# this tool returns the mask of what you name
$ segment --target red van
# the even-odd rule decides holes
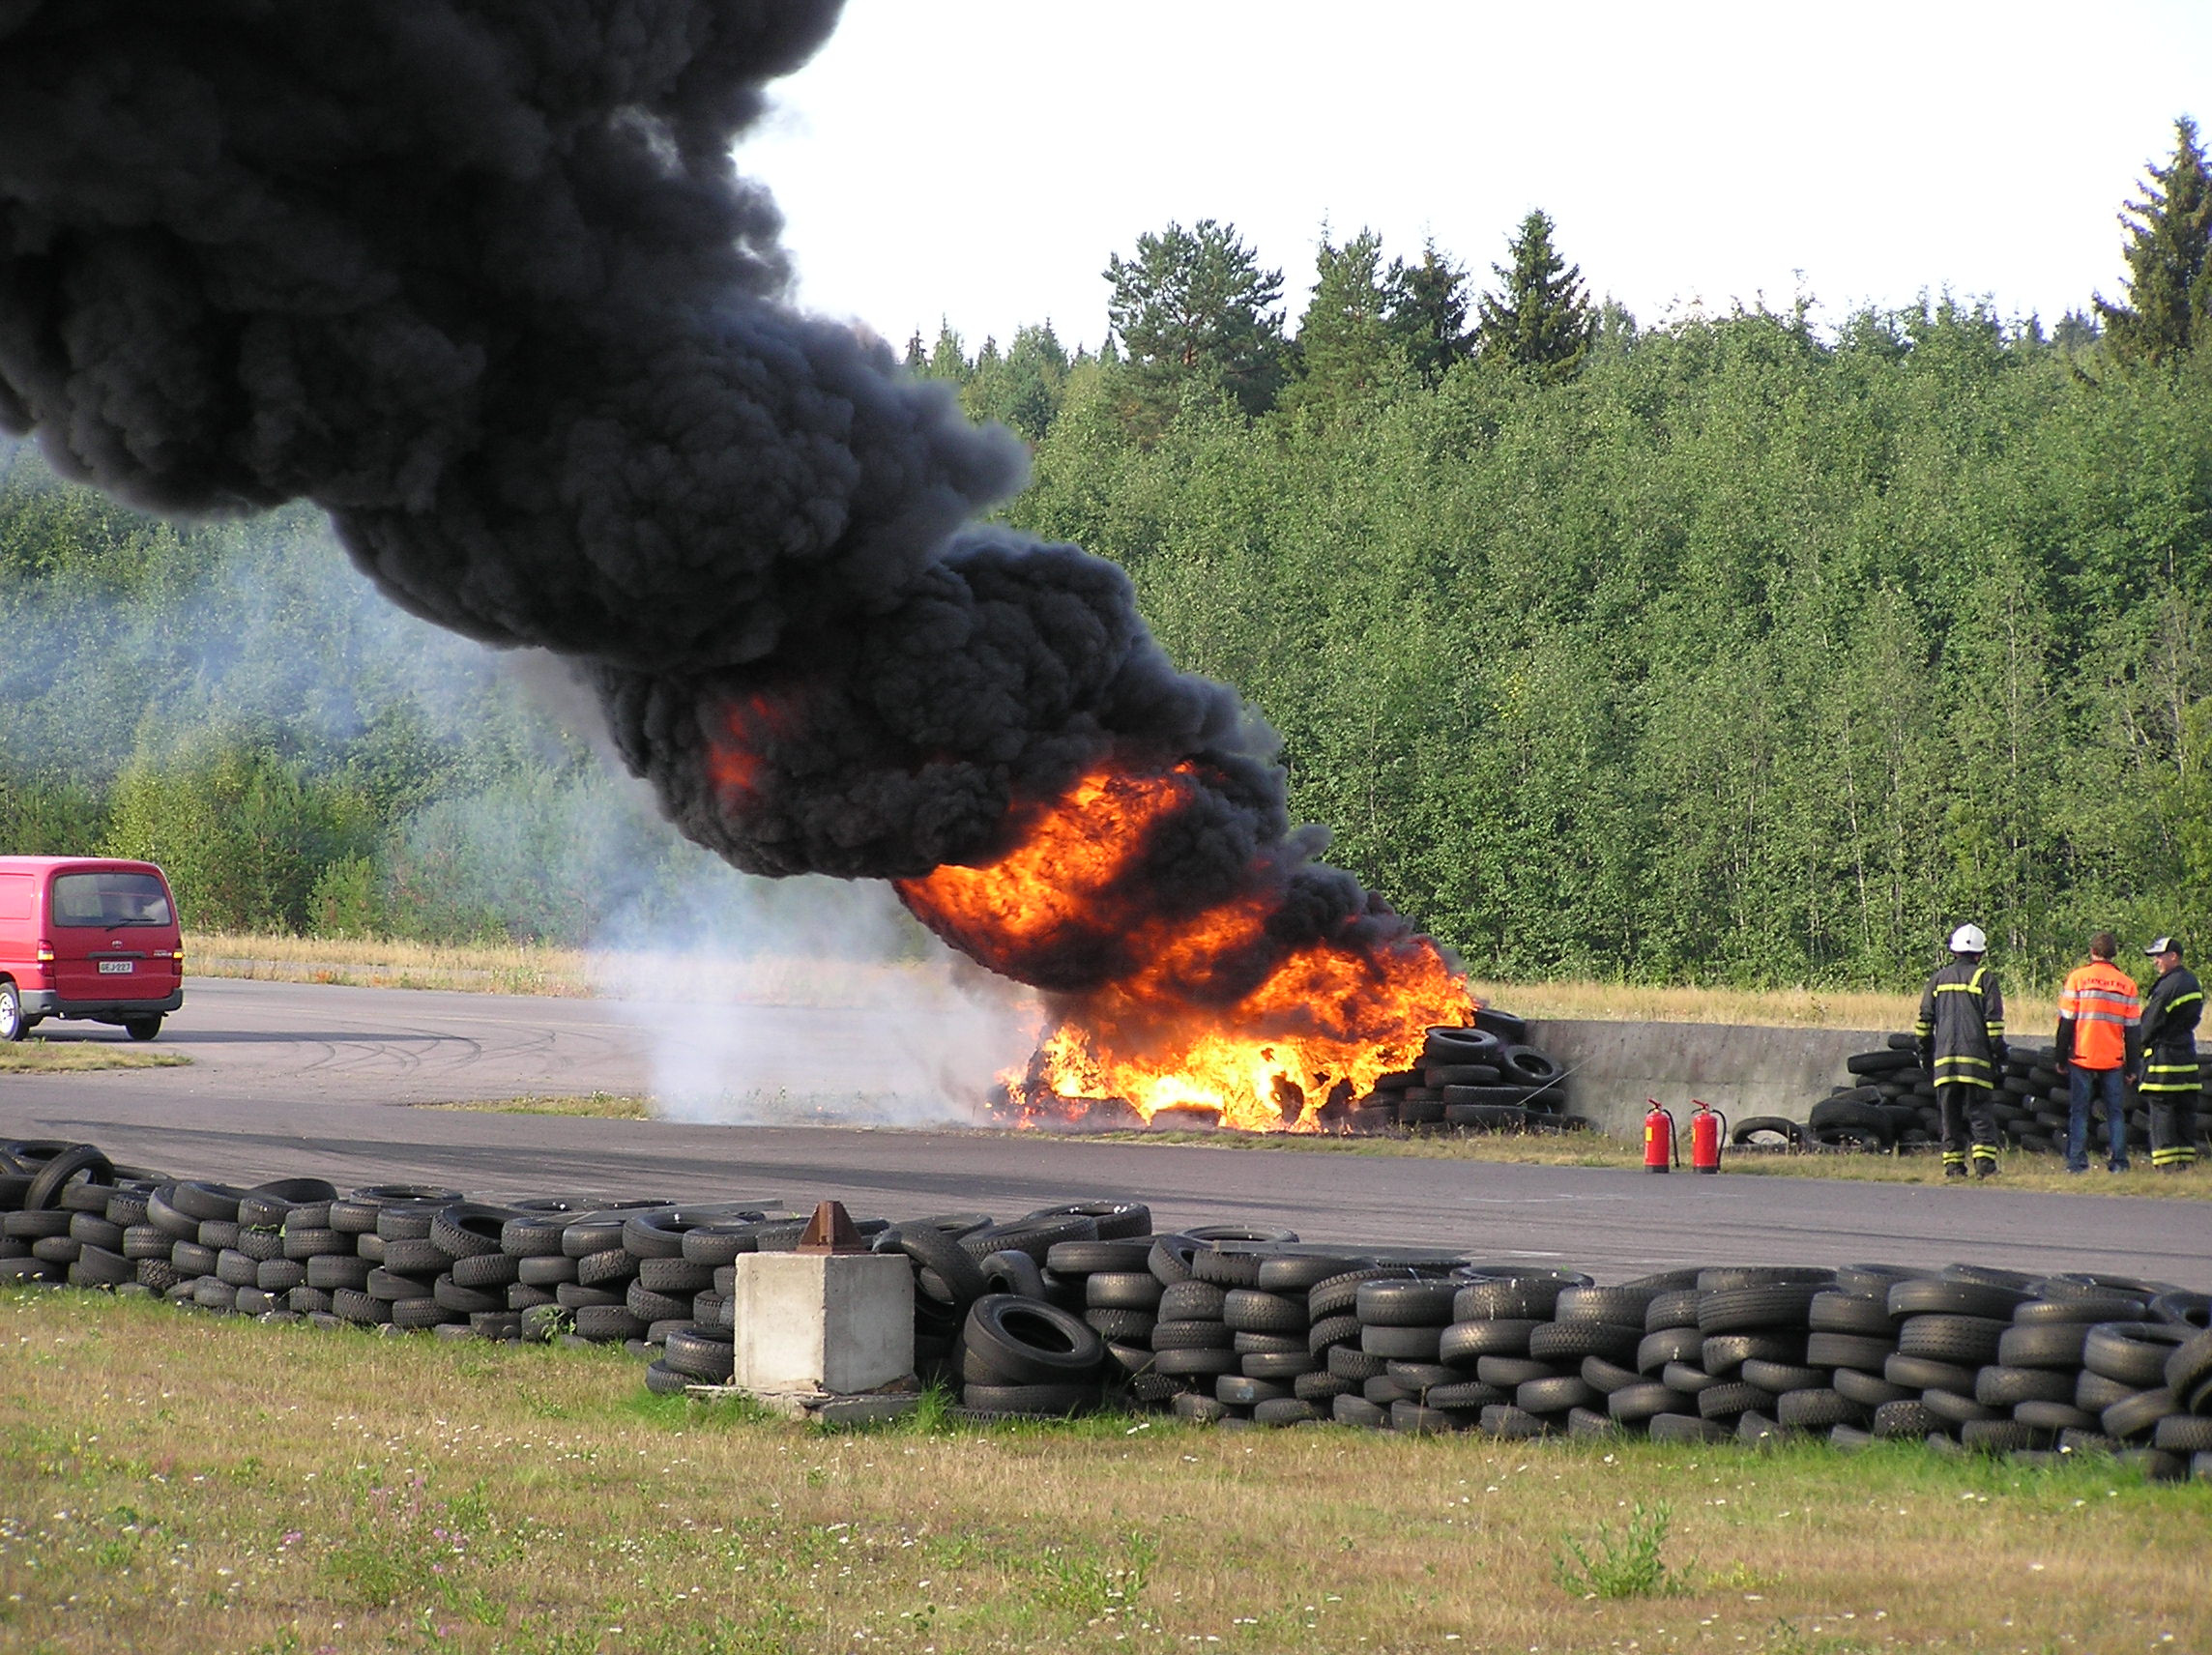
[[[149,862],[101,858],[0,857],[0,1041],[18,1040],[46,1016],[120,1024],[135,1041],[156,1038],[165,1015],[182,1005],[183,944],[172,894],[161,869]]]

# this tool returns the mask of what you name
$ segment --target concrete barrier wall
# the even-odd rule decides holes
[[[1845,1059],[1884,1044],[1884,1031],[1670,1023],[1551,1020],[1530,1022],[1528,1041],[1569,1069],[1568,1108],[1609,1134],[1640,1141],[1647,1098],[1656,1097],[1681,1120],[1697,1097],[1735,1119],[1778,1114],[1802,1122],[1811,1105],[1846,1079]]]

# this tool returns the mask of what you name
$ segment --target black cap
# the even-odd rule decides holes
[[[2145,948],[2146,956],[2155,957],[2170,952],[2179,955],[2182,950],[2177,940],[2170,937],[2162,937],[2155,940]]]

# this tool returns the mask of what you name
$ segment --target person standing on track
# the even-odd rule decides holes
[[[2069,975],[2059,1001],[2056,1038],[2058,1067],[2071,1077],[2067,1166],[2070,1174],[2085,1173],[2087,1125],[2092,1099],[2101,1100],[2107,1122],[2108,1171],[2115,1174],[2127,1171],[2126,1088],[2139,1076],[2141,1058],[2141,1002],[2134,981],[2113,964],[2119,943],[2110,932],[2098,932],[2090,941],[2090,960]]]
[[[1942,1123],[1942,1159],[1946,1178],[1966,1177],[1970,1153],[1974,1176],[1990,1177],[1998,1171],[1999,1138],[1993,1106],[1995,1084],[2007,1058],[2001,987],[1986,963],[1987,938],[1977,925],[1959,926],[1948,941],[1953,960],[1936,973],[1925,991],[1916,1030],[1916,1046],[1922,1064],[1933,1073]]]
[[[2161,937],[2145,949],[2160,973],[2145,1001],[2140,1029],[2143,1066],[2139,1090],[2150,1110],[2151,1158],[2155,1170],[2182,1172],[2197,1162],[2197,1104],[2201,1082],[2194,1035],[2205,1003],[2199,980],[2183,965],[2180,944],[2171,937]]]

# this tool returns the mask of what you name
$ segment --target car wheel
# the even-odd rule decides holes
[[[22,1013],[19,991],[14,982],[0,981],[0,1042],[19,1041],[27,1031],[28,1024]]]
[[[144,1042],[154,1040],[160,1031],[163,1019],[159,1015],[144,1017],[137,1017],[125,1020],[123,1027],[133,1041]]]

